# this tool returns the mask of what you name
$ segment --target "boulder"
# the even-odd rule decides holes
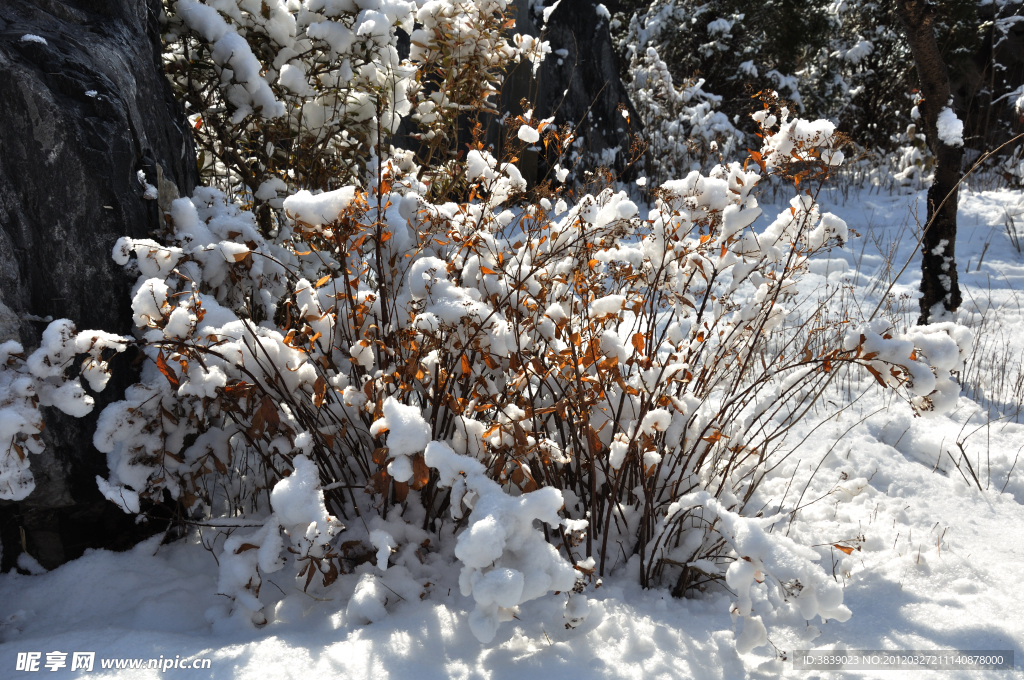
[[[20,0],[0,3],[0,191],[0,336],[19,340],[27,349],[35,348],[48,319],[69,318],[79,326],[129,334],[131,328],[129,292],[132,281],[111,259],[112,244],[122,235],[146,237],[161,225],[161,204],[177,194],[189,195],[198,180],[194,147],[185,118],[163,74],[160,59],[159,0]],[[44,453],[31,457],[36,489],[21,503],[0,502],[0,539],[3,545],[2,569],[10,569],[22,547],[48,569],[81,554],[88,547],[125,547],[139,536],[133,520],[103,498],[96,489],[95,474],[106,474],[106,458],[90,445],[97,415],[104,405],[119,397],[133,376],[128,360],[124,359],[90,417],[79,420],[48,410]]]
[[[607,8],[596,0],[546,0],[543,5],[535,0],[516,0],[513,9],[517,32],[542,37],[549,42],[552,50],[533,77],[530,64],[520,64],[510,73],[503,89],[503,110],[509,110],[515,115],[522,113],[519,103],[524,97],[533,103],[536,118],[554,117],[557,126],[569,125],[576,131],[578,142],[574,150],[579,155],[570,163],[575,166],[576,181],[586,181],[580,170],[592,170],[600,165],[621,173],[629,162],[633,138],[643,130],[621,78],[617,54],[610,33],[610,15]],[[534,161],[525,153],[521,163],[524,176],[532,183],[533,177],[543,178],[548,170],[544,158]],[[623,109],[629,113],[631,124],[622,115]],[[545,25],[544,11],[549,11]],[[540,164],[535,170],[530,164]]]

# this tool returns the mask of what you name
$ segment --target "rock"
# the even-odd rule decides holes
[[[544,4],[554,7],[544,28],[541,6],[531,0],[516,0],[514,10],[517,32],[541,35],[549,42],[552,52],[540,66],[535,83],[530,76],[530,64],[521,64],[510,75],[502,102],[515,114],[520,113],[519,99],[532,96],[536,116],[542,118],[554,116],[556,125],[569,125],[578,129],[580,161],[584,170],[602,166],[621,172],[627,165],[632,141],[630,135],[631,126],[622,116],[623,109],[629,112],[633,134],[641,132],[642,126],[621,79],[617,55],[611,38],[608,12],[597,0],[562,0],[557,5],[551,0]],[[547,171],[542,160],[540,172]],[[530,173],[524,168],[524,177]]]
[[[144,199],[145,182],[159,188],[160,195],[175,188],[182,195],[190,194],[197,181],[195,150],[183,116],[160,67],[159,0],[21,0],[0,4],[0,166],[0,324],[5,337],[17,337],[28,350],[37,345],[46,319],[70,318],[79,326],[129,334],[131,328],[129,293],[131,281],[111,259],[112,244],[122,235],[145,237],[161,223],[158,201]],[[105,457],[90,445],[97,415],[105,404],[118,398],[133,375],[124,359],[90,417],[78,420],[53,412],[46,413],[46,451],[31,460],[37,489],[20,504],[0,504],[0,538],[4,546],[1,568],[10,569],[22,544],[48,569],[80,554],[85,548],[126,546],[136,534],[134,520],[103,499],[95,487],[95,474],[106,474]]]

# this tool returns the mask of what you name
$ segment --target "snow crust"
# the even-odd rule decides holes
[[[557,569],[547,588],[568,586],[560,595],[535,596],[549,563],[531,538],[558,522],[556,490],[532,500],[489,491],[479,460],[438,442],[427,444],[427,460],[454,492],[451,514],[465,515],[466,531],[449,537],[458,562],[450,565],[440,551],[420,550],[427,534],[402,523],[372,524],[364,537],[375,550],[369,560],[325,590],[315,578],[307,595],[282,567],[287,539],[296,550],[316,550],[316,528],[338,526],[327,514],[311,463],[298,454],[294,471],[271,491],[273,511],[258,528],[238,527],[218,549],[219,568],[194,533],[186,540],[160,547],[161,534],[125,553],[94,551],[47,574],[28,554],[19,563],[25,574],[0,574],[0,666],[14,664],[17,651],[89,649],[107,657],[181,654],[214,659],[209,677],[358,675],[370,668],[378,677],[447,677],[460,673],[570,678],[655,676],[704,678],[775,677],[792,673],[791,662],[777,659],[765,636],[779,649],[944,648],[954,644],[1018,651],[1024,634],[1011,593],[1024,575],[1024,482],[1012,465],[1024,427],[1010,418],[965,441],[966,452],[982,460],[981,489],[959,474],[957,437],[985,425],[987,410],[959,391],[956,411],[917,419],[913,407],[870,391],[849,412],[824,412],[794,428],[795,441],[804,442],[771,473],[758,493],[765,516],[745,519],[700,493],[680,501],[665,518],[704,517],[744,558],[729,563],[724,575],[739,599],[713,589],[691,600],[674,600],[666,590],[640,591],[629,559],[618,562],[599,588],[569,595],[578,571]],[[872,350],[902,355],[910,346],[939,373],[975,362],[961,350],[967,339],[944,323],[916,329],[914,339],[890,338],[880,323],[858,326]],[[1020,199],[1019,192],[965,192],[958,256],[978,257],[992,228]],[[835,216],[864,234],[895,236],[899,216],[925,202],[924,193],[913,197],[857,196]],[[870,302],[871,268],[886,255],[868,248],[859,267],[856,252],[841,252],[808,275],[808,290],[831,284],[854,285]],[[994,287],[964,314],[993,309],[989,331],[1013,348],[1022,348],[1012,287]],[[964,273],[961,284],[987,290],[989,272],[1018,276],[1022,267],[1008,249],[990,250],[982,273]],[[58,361],[75,335],[65,326],[46,343],[46,356]],[[260,608],[233,615],[220,592]],[[993,377],[1007,366],[993,362],[978,378],[996,395]],[[9,365],[18,347],[0,344],[0,364]],[[915,290],[914,272],[896,285],[896,294]],[[258,569],[261,586],[258,602],[246,600]],[[914,253],[913,242],[900,242],[897,257]],[[928,377],[914,373],[915,389],[924,392]],[[482,647],[475,635],[494,630],[490,644]],[[876,214],[869,223],[861,208],[869,200]],[[137,677],[139,672],[124,670],[104,677]],[[150,257],[150,245],[136,245],[143,260]],[[716,570],[711,562],[694,562],[694,569]],[[789,212],[788,206],[767,206],[767,212]],[[1019,668],[1006,677],[1024,677]]]
[[[962,147],[964,143],[963,136],[963,123],[952,109],[948,107],[944,107],[939,113],[936,122],[938,138],[947,146]]]

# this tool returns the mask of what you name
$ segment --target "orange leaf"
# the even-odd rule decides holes
[[[315,286],[313,287],[318,288],[319,288],[326,284],[327,282],[331,280],[331,276],[324,276],[316,282]]]
[[[879,372],[873,367],[869,365],[865,364],[865,367],[873,376],[883,388],[887,387],[887,384]]]
[[[463,375],[469,375],[471,372],[471,367],[467,357],[464,353],[461,358],[461,368]]]
[[[854,549],[850,547],[843,546],[838,544],[833,544],[832,548],[833,547],[839,550],[848,555],[852,554]]]
[[[156,361],[157,366],[160,371],[167,379],[172,386],[177,389],[180,384],[176,375],[166,362],[163,352],[160,349]]]
[[[638,354],[643,353],[645,345],[645,339],[642,333],[637,332],[632,336],[631,343],[635,349]]]
[[[322,376],[318,376],[314,385],[314,403],[318,408],[321,407],[324,402],[328,388],[328,384]]]
[[[497,273],[496,272],[485,266],[481,266],[480,269],[482,274],[489,275],[494,275]]]
[[[429,482],[430,470],[426,464],[423,454],[417,454],[413,459],[413,476],[410,485],[413,490],[420,490]]]

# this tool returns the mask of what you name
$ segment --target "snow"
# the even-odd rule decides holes
[[[733,266],[732,281],[755,297],[769,288],[747,279],[725,243],[747,243],[754,253],[780,261],[801,220],[812,227],[798,238],[810,249],[860,233],[848,246],[806,263],[806,275],[794,284],[790,315],[808,315],[827,293],[831,312],[848,314],[843,351],[858,351],[895,382],[884,361],[900,364],[910,374],[909,403],[896,399],[869,375],[834,385],[806,418],[793,424],[753,500],[758,516],[736,514],[732,500],[699,490],[683,493],[659,515],[648,548],[674,560],[671,530],[683,520],[710,527],[737,559],[682,562],[726,581],[685,600],[638,587],[640,560],[622,552],[598,581],[594,557],[565,557],[551,536],[577,541],[591,519],[571,513],[576,493],[551,486],[511,494],[495,480],[485,446],[512,445],[511,423],[527,421],[526,413],[510,404],[492,432],[466,408],[450,442],[436,441],[422,410],[401,393],[374,401],[356,384],[330,384],[359,415],[358,429],[386,453],[388,474],[402,483],[424,464],[437,474],[447,525],[427,532],[415,492],[386,519],[373,513],[344,520],[362,553],[328,584],[331,541],[344,524],[328,512],[311,436],[293,417],[290,435],[267,433],[288,474],[261,488],[270,501],[262,513],[220,530],[191,527],[185,539],[161,546],[161,534],[122,554],[96,550],[47,574],[28,553],[18,560],[23,574],[0,574],[0,668],[27,650],[93,650],[101,657],[183,656],[212,659],[210,677],[625,677],[760,678],[792,674],[779,652],[796,650],[973,648],[1024,651],[1024,626],[1014,594],[1024,573],[1024,479],[1014,466],[1022,432],[1015,393],[999,381],[1024,349],[1015,289],[1024,279],[1024,258],[1003,240],[1003,217],[1024,205],[1021,191],[962,192],[958,252],[968,299],[955,321],[913,327],[918,275],[912,266],[886,290],[893,267],[917,252],[912,216],[924,214],[924,194],[893,196],[825,189],[821,209],[803,195],[781,205],[758,204],[750,190],[760,175],[735,164],[663,184],[656,209],[642,208],[617,186],[570,206],[559,198],[549,241],[564,245],[579,230],[611,229],[645,217],[643,237],[594,254],[593,268],[635,260],[640,267],[709,272]],[[138,268],[131,309],[145,338],[213,338],[228,361],[211,356],[205,371],[167,355],[178,384],[135,385],[100,417],[95,446],[108,455],[109,479],[97,478],[99,492],[130,512],[139,510],[140,491],[183,469],[151,458],[175,432],[132,431],[137,412],[190,394],[197,405],[223,390],[239,361],[261,382],[255,345],[284,370],[285,389],[311,391],[319,374],[268,323],[247,336],[228,306],[223,280],[245,276],[267,288],[266,317],[273,318],[277,300],[289,299],[310,329],[332,333],[325,309],[338,300],[335,287],[273,268],[277,260],[300,272],[300,254],[272,247],[217,191],[197,189],[193,198],[174,201],[172,245],[125,238],[114,245],[114,260]],[[93,407],[80,378],[64,378],[73,357],[89,355],[81,374],[93,390],[106,384],[105,356],[123,349],[126,340],[57,321],[45,330],[40,348],[26,358],[18,342],[0,344],[0,442],[24,440],[28,454],[41,453],[39,402],[79,416]],[[423,251],[404,265],[399,300],[425,343],[446,330],[481,325],[472,346],[502,358],[521,337],[493,317],[483,291],[516,263],[481,248],[456,262]],[[608,482],[635,455],[651,470],[661,464],[699,404],[666,394],[605,439]],[[639,365],[643,335],[633,333],[632,296],[596,291],[544,301],[538,329],[552,342],[579,302],[593,323],[604,323],[599,344],[604,356]],[[358,199],[355,186],[324,193],[299,192],[282,203],[298,227],[324,231]],[[766,165],[824,145],[835,127],[829,121],[767,120],[781,129],[761,147]],[[672,207],[690,221],[720,219],[722,236],[707,259],[695,253],[674,259]],[[495,195],[525,188],[518,170],[472,150],[466,169]],[[32,490],[27,455],[9,446],[0,452],[0,493],[19,500]],[[242,430],[228,426],[197,434],[185,452],[190,460],[221,450]],[[383,345],[352,337],[332,356],[372,370]],[[455,206],[425,206],[394,193],[388,227],[402,226],[414,209],[457,212]],[[165,281],[176,266],[204,285],[202,315],[195,299]],[[682,316],[663,329],[666,343],[689,343],[696,329]],[[358,32],[372,36],[390,4],[377,2],[357,23]],[[505,228],[520,216],[495,204],[468,206]],[[681,363],[640,374],[646,386],[690,370]],[[797,389],[812,369],[806,366],[777,376],[781,390]],[[545,439],[536,446],[567,465],[574,460]],[[271,180],[255,192],[274,200],[284,189]],[[371,293],[360,287],[352,294],[376,316]],[[108,671],[100,677],[147,677],[144,671]],[[475,361],[465,380],[486,379]],[[873,316],[875,303],[904,304]],[[660,437],[667,446],[647,449],[639,443]],[[283,567],[303,562],[310,579]],[[343,478],[325,488],[349,490]]]
[[[963,123],[951,108],[945,106],[939,113],[936,121],[938,138],[947,146],[962,147],[964,143],[963,136]]]
[[[400,403],[391,396],[384,401],[382,416],[371,425],[370,434],[375,437],[387,431],[387,443],[389,455],[394,458],[389,465],[388,471],[398,482],[406,482],[413,476],[413,467],[407,456],[423,451],[431,440],[430,427],[423,417],[419,408]]]
[[[540,136],[539,132],[528,124],[524,124],[519,129],[517,135],[519,139],[529,144],[533,144],[540,140]]]
[[[593,301],[590,306],[590,315],[594,317],[599,317],[610,314],[615,315],[622,310],[626,299],[623,295],[608,295]],[[547,315],[557,322],[558,319],[549,310]],[[561,311],[561,307],[553,305],[557,312],[561,312],[563,319],[565,313]]]
[[[48,44],[46,39],[40,36],[33,34],[25,34],[20,37],[20,42],[31,42],[46,45]]]
[[[277,197],[278,193],[285,193],[287,190],[287,184],[279,178],[273,177],[263,182],[254,193],[255,198],[264,201],[268,201]]]
[[[284,208],[287,214],[297,221],[313,227],[319,227],[337,220],[352,201],[355,194],[355,188],[350,186],[339,189],[314,195],[307,190],[300,191],[284,199]]]
[[[214,45],[210,56],[222,69],[222,80],[228,82],[235,81],[238,86],[225,87],[226,99],[236,108],[231,120],[235,125],[252,113],[258,113],[264,118],[270,119],[285,115],[285,104],[276,99],[270,86],[260,73],[262,67],[246,40],[236,32],[232,24],[227,23],[215,8],[192,0],[178,0],[175,10],[188,26]]]
[[[276,484],[271,493],[271,505],[281,524],[308,527],[311,523],[316,525],[318,530],[326,534],[330,523],[330,518],[326,510],[322,494],[318,493],[319,477],[315,464],[305,456],[299,455],[294,460],[294,470],[292,474]]]

